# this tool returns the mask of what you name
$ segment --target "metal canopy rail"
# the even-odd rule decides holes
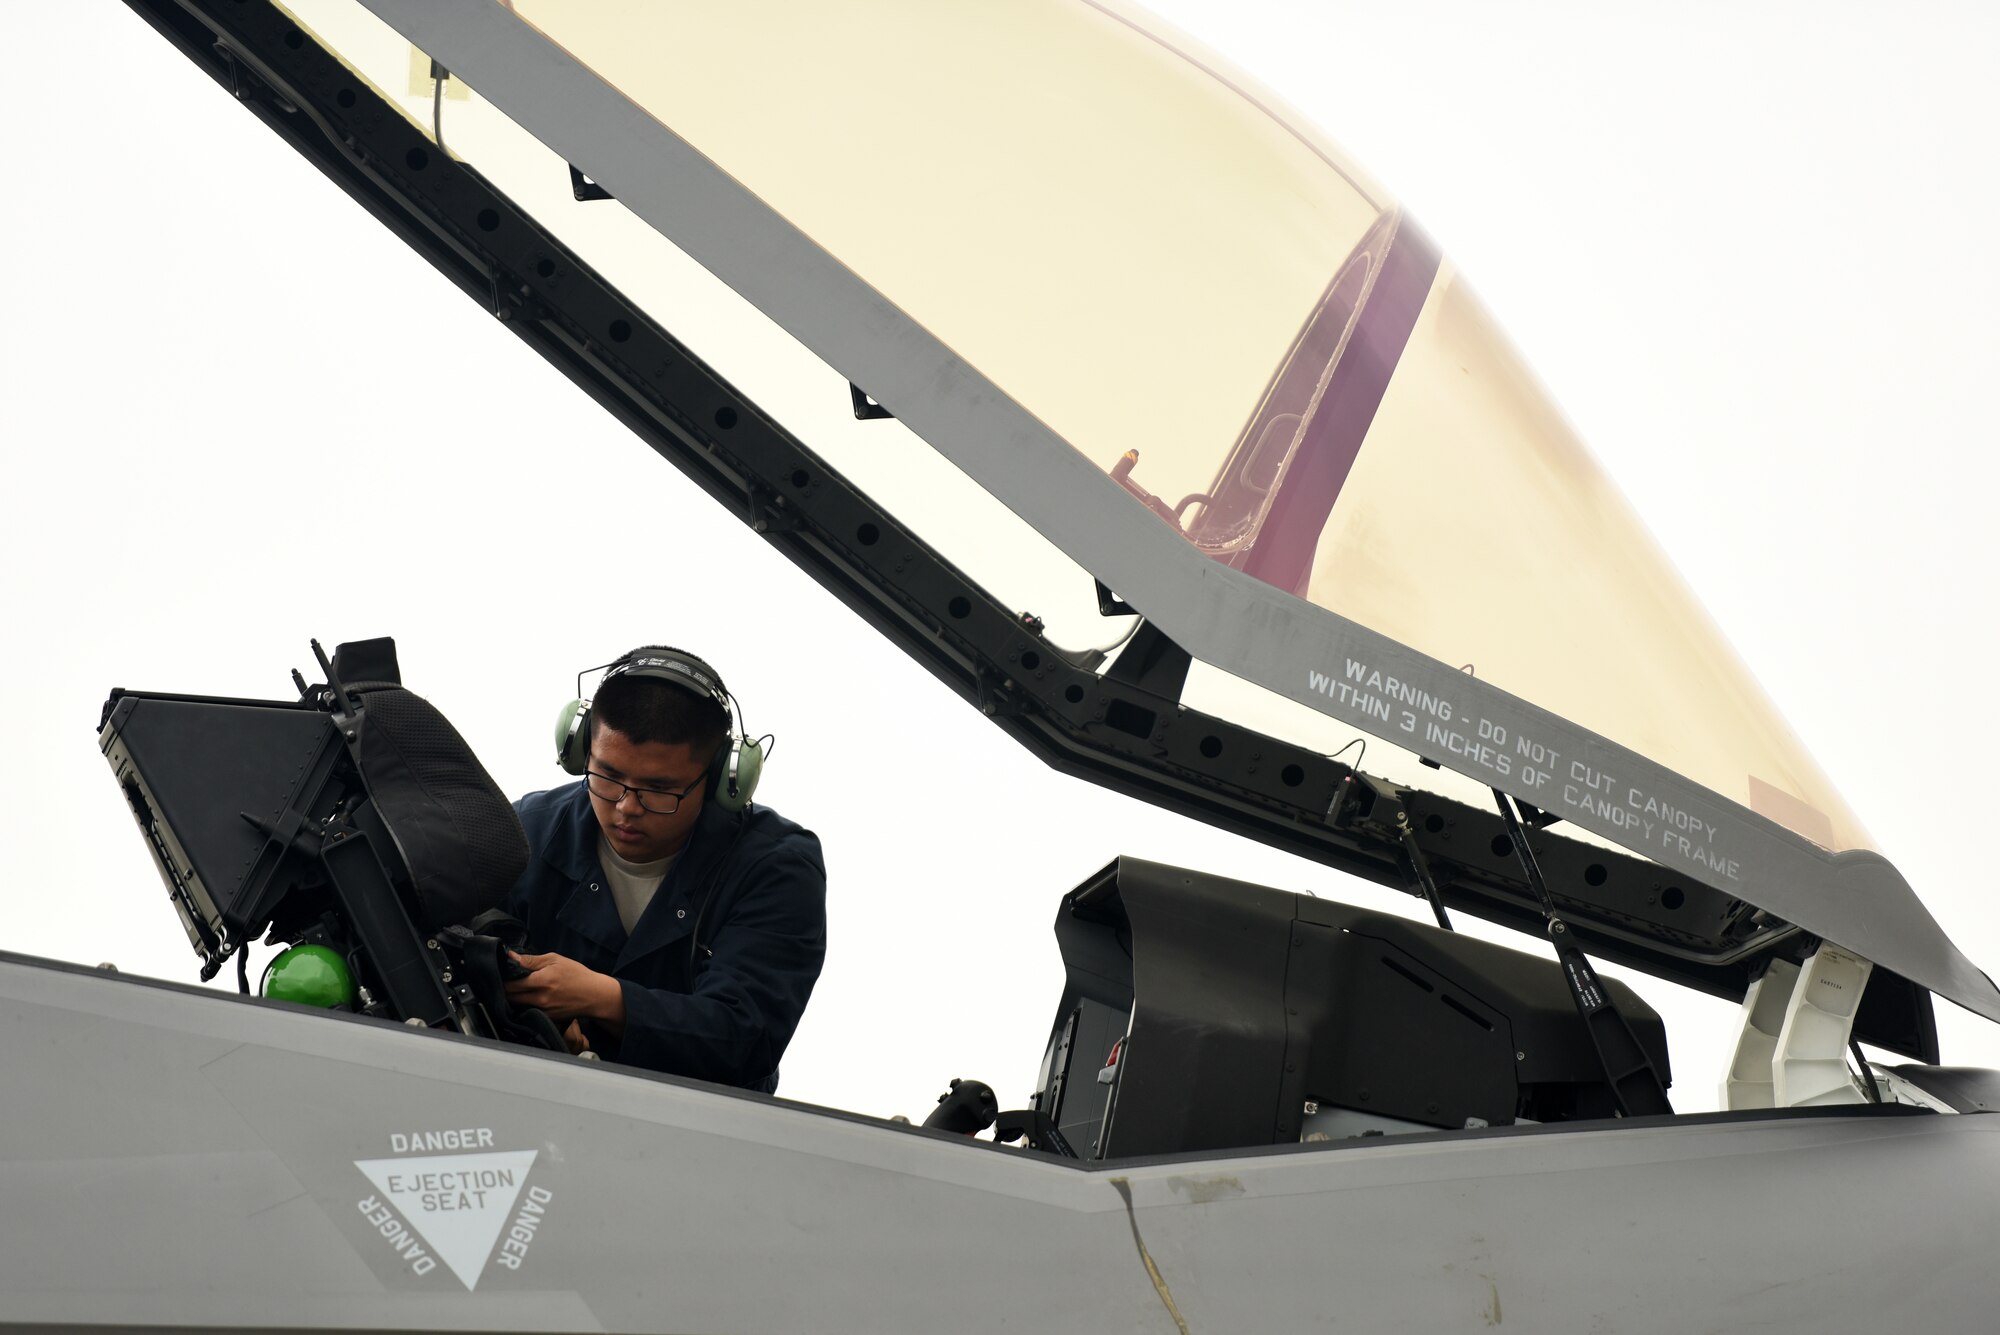
[[[614,289],[472,168],[454,161],[267,0],[127,0],[128,5],[381,222],[676,467],[1013,738],[1056,769],[1387,886],[1426,894],[1411,866],[1426,867],[1443,904],[1538,935],[1545,914],[1497,814],[1369,776],[1318,753],[1180,705],[1172,673],[1098,675],[1044,640],[1032,611],[1005,607],[902,525]],[[1717,995],[1739,1000],[1768,957],[1811,951],[1811,937],[1739,900],[1634,855],[1554,837],[1538,853],[1551,897],[1580,944],[1594,955]],[[1855,1027],[1860,1039],[1929,1062],[1938,1060],[1929,991],[1879,968]]]

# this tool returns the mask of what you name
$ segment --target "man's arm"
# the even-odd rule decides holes
[[[668,960],[687,945],[681,941],[651,961],[655,977],[613,978],[559,954],[516,956],[532,975],[507,984],[510,999],[546,1010],[558,1023],[587,1018],[616,1043],[615,1059],[626,1064],[753,1088],[771,1074],[796,1028],[821,967],[825,949],[825,880],[816,839],[801,830],[788,834],[744,869],[726,868],[714,892],[715,925],[707,942],[712,952],[687,994],[647,984],[666,981]]]
[[[625,1010],[622,990],[617,979],[591,969],[561,954],[520,954],[509,952],[516,961],[531,971],[528,977],[507,982],[506,991],[512,1003],[545,1011],[558,1025],[586,1017],[599,1021],[615,1035],[622,1032]]]

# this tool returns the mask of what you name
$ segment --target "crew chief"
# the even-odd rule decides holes
[[[588,1046],[610,1061],[766,1092],[776,1090],[779,1065],[822,967],[826,941],[824,867],[818,838],[773,810],[748,801],[761,768],[763,747],[731,730],[733,698],[707,663],[681,651],[655,646],[635,650],[610,665],[593,699],[574,701],[558,724],[559,761],[583,782],[526,796],[514,805],[532,848],[529,867],[508,895],[508,911],[526,925],[529,952],[514,957],[531,973],[506,985],[511,1001],[547,1011],[576,1050]]]

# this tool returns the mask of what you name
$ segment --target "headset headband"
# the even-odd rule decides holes
[[[643,646],[608,664],[598,689],[616,677],[630,675],[665,681],[711,700],[733,721],[736,713],[732,697],[714,670],[698,657],[668,646]],[[579,673],[579,697],[581,697],[581,677]]]

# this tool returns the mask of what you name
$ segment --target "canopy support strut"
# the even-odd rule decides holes
[[[1598,979],[1587,957],[1574,941],[1568,926],[1558,915],[1511,798],[1496,787],[1493,792],[1512,843],[1545,916],[1549,937],[1554,945],[1573,1000],[1589,1034],[1621,1117],[1671,1114],[1672,1109],[1657,1070]]]
[[[1442,900],[1440,892],[1418,841],[1406,810],[1397,810],[1396,823],[1411,872],[1419,891],[1428,902],[1441,929],[1448,931],[1454,930]]]

